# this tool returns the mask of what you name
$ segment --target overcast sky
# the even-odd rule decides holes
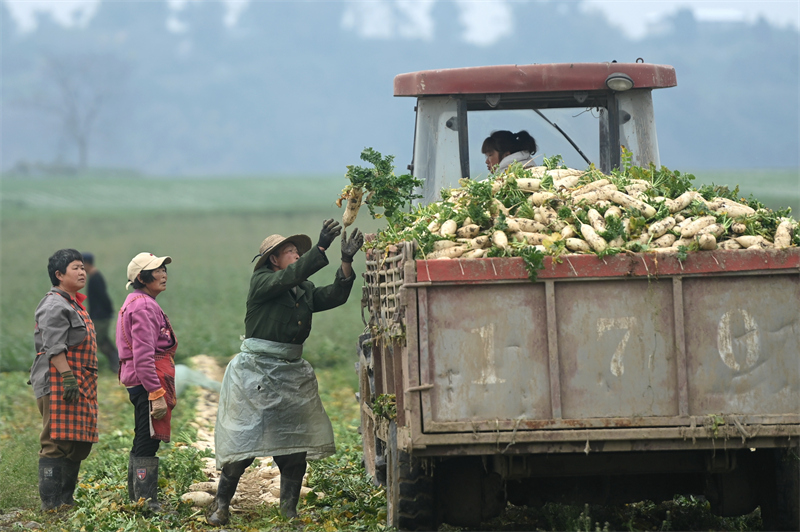
[[[800,0],[723,1],[713,0],[584,0],[581,7],[587,11],[598,11],[630,37],[636,39],[645,36],[650,25],[682,8],[690,8],[698,20],[756,22],[761,16],[776,26],[800,29]],[[369,38],[393,38],[430,39],[435,31],[430,15],[435,0],[360,0],[346,3],[341,24]],[[500,37],[506,29],[513,26],[513,9],[509,4],[514,0],[455,0],[460,8],[460,19],[464,28],[464,40],[477,45],[490,44]],[[37,14],[47,13],[64,25],[83,25],[90,21],[101,0],[4,0],[19,28],[23,31],[35,30]],[[180,19],[180,12],[189,2],[208,1],[221,1],[227,6],[226,25],[234,26],[251,1],[265,0],[166,0],[173,8],[173,14],[165,23],[172,31],[181,32],[187,29]]]

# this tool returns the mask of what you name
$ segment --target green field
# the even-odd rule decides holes
[[[244,307],[252,265],[250,261],[258,251],[261,242],[267,235],[305,233],[316,239],[323,219],[342,217],[334,202],[342,186],[338,179],[308,178],[280,179],[107,180],[66,178],[58,180],[2,181],[2,256],[0,264],[1,369],[25,369],[33,356],[32,333],[33,310],[50,285],[45,264],[54,250],[67,247],[95,253],[97,267],[104,273],[114,305],[120,305],[125,298],[126,266],[135,253],[146,251],[171,256],[168,290],[158,300],[170,317],[179,340],[179,359],[203,353],[224,359],[238,352],[240,335],[244,333]],[[345,308],[315,316],[314,332],[307,345],[308,357],[316,364],[325,366],[349,352],[363,327],[360,316],[360,281]],[[311,278],[318,284],[331,282],[339,259],[337,242],[329,253],[332,264]],[[368,215],[359,220],[363,230],[373,230],[378,225]],[[363,271],[361,254],[355,264],[357,272]]]
[[[791,207],[796,220],[800,214],[800,169],[747,170],[737,169],[712,171],[705,170],[694,172],[695,178],[695,187],[706,184],[726,185],[732,190],[738,185],[740,189],[741,197],[749,198],[751,195],[773,210]]]
[[[2,395],[0,406],[0,474],[14,476],[14,482],[0,486],[0,515],[14,507],[33,508],[36,504],[36,457],[38,417],[30,388],[23,384],[33,356],[33,311],[50,286],[46,268],[48,257],[57,249],[68,247],[95,253],[97,267],[103,272],[116,307],[125,299],[126,265],[141,250],[172,257],[167,291],[158,298],[174,327],[179,343],[179,361],[204,352],[224,363],[239,350],[252,259],[266,235],[304,233],[316,239],[323,218],[341,218],[342,211],[333,204],[345,182],[342,177],[326,177],[248,178],[92,178],[2,179],[0,189],[0,363]],[[356,494],[368,484],[352,463],[358,460],[358,408],[352,397],[358,382],[354,370],[356,338],[363,330],[360,307],[363,254],[353,264],[359,276],[347,305],[315,316],[313,330],[303,353],[319,372],[322,392],[340,442],[346,442],[340,454],[320,465],[318,482],[346,494],[339,498],[351,505],[332,512],[328,502],[318,504],[316,529],[380,529],[374,509],[382,501],[380,492]],[[773,209],[789,207],[800,213],[800,173],[796,170],[698,172],[695,184],[739,185],[742,197],[754,196]],[[532,527],[590,529],[582,508],[564,510],[559,515],[572,525],[557,524],[543,513],[527,523]],[[664,508],[658,519],[642,509],[644,517],[615,522],[632,530],[665,526]],[[128,433],[118,436],[110,426],[98,448],[122,457]],[[332,264],[311,278],[317,285],[330,283],[339,260],[338,242],[328,251]],[[720,520],[700,523],[694,518],[682,526],[700,526],[705,529],[748,528],[753,524],[720,524]],[[382,226],[363,209],[356,224],[368,233]],[[88,471],[103,475],[103,453],[93,453]],[[106,370],[102,376],[107,390],[119,389],[115,378]],[[676,517],[680,505],[696,509],[698,504],[682,500],[671,510]],[[112,484],[116,499],[122,504],[121,485]],[[275,515],[259,516],[264,526],[274,521]],[[334,521],[348,515],[361,515],[352,522]],[[112,407],[126,409],[123,396]],[[605,510],[593,508],[592,515],[599,518]],[[176,473],[176,487],[187,478]],[[350,477],[337,472],[342,469],[356,472]],[[188,519],[189,511],[174,519]]]

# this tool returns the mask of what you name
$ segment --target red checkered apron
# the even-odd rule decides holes
[[[75,403],[67,403],[63,401],[63,380],[59,371],[51,364],[50,369],[50,439],[55,440],[80,441],[98,443],[97,419],[98,415],[97,398],[97,381],[98,363],[96,355],[97,347],[94,325],[87,312],[81,305],[60,294],[67,300],[73,308],[82,318],[86,326],[86,336],[81,344],[67,348],[66,357],[67,361],[78,383],[80,389],[79,400]]]
[[[150,415],[150,430],[151,438],[166,442],[170,442],[171,424],[171,413],[177,402],[175,383],[175,366],[174,359],[178,343],[170,322],[167,316],[162,312],[174,343],[171,347],[162,352],[154,353],[156,373],[162,387],[166,392],[164,396],[168,409],[166,415],[158,421]],[[123,316],[127,307],[123,307],[120,311],[118,319],[122,325],[123,338],[132,353],[133,348],[124,326]],[[131,302],[135,300],[145,296],[138,296],[131,299]]]

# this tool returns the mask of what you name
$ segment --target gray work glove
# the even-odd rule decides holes
[[[69,370],[61,373],[63,381],[63,388],[62,397],[65,402],[69,403],[73,403],[78,401],[80,393],[78,383],[72,371]]]
[[[340,223],[331,219],[323,221],[323,226],[321,230],[317,246],[323,249],[327,250],[335,238],[340,235],[342,229]]]
[[[168,408],[165,397],[163,396],[151,402],[151,414],[154,419],[159,420],[163,418],[167,414]]]
[[[355,255],[363,245],[364,241],[363,233],[356,228],[355,227],[349,239],[347,237],[346,230],[342,236],[342,242],[341,246],[342,262],[348,263],[352,263]]]

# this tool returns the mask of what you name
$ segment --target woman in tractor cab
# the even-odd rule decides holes
[[[491,173],[498,173],[504,171],[514,162],[520,163],[524,166],[531,166],[537,147],[535,139],[525,130],[515,133],[505,130],[493,131],[484,141],[481,150],[485,156],[487,168]]]

